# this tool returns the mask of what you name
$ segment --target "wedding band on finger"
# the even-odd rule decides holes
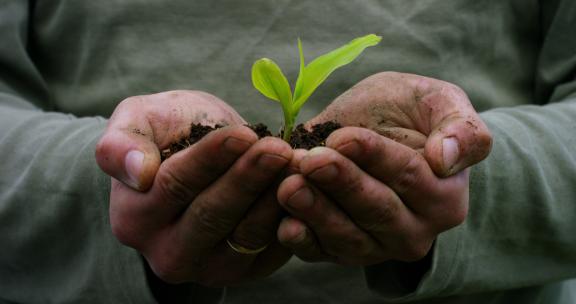
[[[225,239],[229,247],[234,251],[241,254],[250,255],[254,255],[259,253],[265,250],[268,246],[269,245],[266,245],[260,248],[255,249],[251,249],[243,246],[229,239]]]

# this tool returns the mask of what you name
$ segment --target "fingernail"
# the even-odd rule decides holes
[[[330,148],[322,147],[315,147],[313,148],[307,152],[306,157],[310,157],[315,155],[319,155],[325,153],[326,150]]]
[[[287,165],[289,160],[284,157],[279,155],[266,153],[260,156],[257,161],[257,165],[262,169],[271,170],[277,170],[282,168]]]
[[[144,158],[144,154],[140,151],[136,150],[132,150],[126,154],[125,159],[125,169],[129,180],[127,182],[131,187],[139,188],[140,183],[139,181],[143,166]]]
[[[240,154],[244,152],[250,147],[251,143],[234,137],[229,137],[227,138],[226,138],[223,144],[224,148],[229,152],[236,154]]]
[[[451,171],[452,167],[455,165],[458,160],[459,154],[459,147],[458,140],[454,137],[448,137],[443,139],[442,143],[444,168],[447,172]]]
[[[329,182],[333,180],[338,176],[339,172],[338,168],[333,164],[329,164],[314,170],[309,175],[308,173],[308,177],[316,181],[321,182]]]
[[[306,229],[299,229],[299,232],[298,230],[290,241],[291,244],[297,245],[302,243],[306,240],[307,236],[307,232]]]
[[[352,140],[348,142],[341,145],[336,148],[337,151],[343,155],[349,158],[358,158],[361,154],[362,150],[359,144],[356,140]]]
[[[291,196],[286,202],[288,206],[296,210],[300,210],[309,208],[313,206],[314,202],[314,195],[311,190],[307,187],[302,187]]]

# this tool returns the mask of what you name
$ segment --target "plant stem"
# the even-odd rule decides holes
[[[284,118],[283,135],[282,137],[285,142],[290,143],[291,134],[293,130],[294,126],[294,115],[288,111],[284,111]]]

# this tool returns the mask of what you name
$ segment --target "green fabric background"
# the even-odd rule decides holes
[[[1,0],[0,5],[0,156],[0,245],[0,303],[154,303],[146,285],[142,263],[136,251],[119,244],[111,234],[108,221],[109,178],[99,171],[93,158],[95,144],[116,104],[126,97],[175,89],[195,89],[213,93],[233,105],[247,120],[280,127],[281,109],[258,94],[250,85],[250,65],[259,57],[272,57],[293,81],[298,73],[296,39],[301,37],[308,60],[363,34],[376,33],[384,37],[382,43],[366,52],[356,63],[336,72],[313,96],[302,111],[301,120],[309,119],[345,90],[368,75],[385,70],[411,72],[452,82],[463,88],[494,134],[493,154],[472,171],[470,215],[464,224],[441,235],[435,244],[433,265],[416,290],[407,290],[396,284],[403,265],[392,262],[364,269],[323,264],[306,264],[295,259],[268,279],[227,290],[225,303],[373,303],[424,299],[422,303],[575,303],[576,281],[562,281],[576,276],[576,161],[575,156],[576,140],[576,40],[572,34],[576,24],[576,2],[569,0],[545,1],[527,0],[331,1],[205,0],[189,1],[115,0],[89,1],[67,0],[41,1]],[[194,285],[191,292],[201,302],[216,301],[219,292]]]

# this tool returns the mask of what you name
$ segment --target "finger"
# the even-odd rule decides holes
[[[403,260],[417,260],[427,252],[431,236],[428,225],[406,207],[394,191],[359,168],[351,161],[332,149],[326,148],[313,148],[301,162],[301,170],[308,180],[331,197],[333,202],[337,203],[352,219],[355,224],[366,232],[380,244],[380,254],[372,256],[372,259],[367,259],[363,262],[369,261],[380,262],[392,256]]]
[[[277,234],[279,242],[283,245],[288,248],[297,256],[302,260],[308,262],[317,262],[321,261],[336,262],[336,259],[324,252],[313,233],[307,228],[305,223],[293,217],[286,217],[281,221]]]
[[[412,149],[387,138],[381,136],[367,129],[350,127],[335,131],[327,141],[327,145],[355,163],[367,173],[392,189],[410,209],[420,215],[433,219],[444,226],[455,226],[463,221],[467,212],[467,205],[468,181],[466,173],[455,175],[444,179],[437,178],[422,155]]]
[[[442,177],[451,175],[484,159],[490,151],[492,142],[490,132],[473,107],[463,90],[450,83],[417,75],[389,72],[384,72],[368,77],[340,96],[321,113],[306,124],[306,126],[333,119],[345,126],[353,126],[364,127],[416,149],[424,148],[424,155],[435,173]],[[421,139],[426,139],[424,145]]]
[[[158,202],[168,201],[176,206],[179,210],[186,209],[191,202],[209,185],[227,171],[242,154],[248,151],[250,147],[258,141],[257,136],[248,128],[244,126],[231,126],[212,131],[198,142],[188,148],[173,155],[163,162],[154,182],[153,193],[159,193]]]
[[[289,250],[275,241],[268,246],[266,250],[258,254],[251,255],[234,252],[230,252],[228,245],[224,242],[219,245],[209,257],[202,261],[202,265],[196,269],[197,271],[186,275],[193,278],[193,281],[198,282],[205,286],[214,287],[229,287],[246,281],[246,279],[256,279],[268,276],[288,261],[292,254]],[[188,267],[187,271],[190,271],[190,267]]]
[[[156,257],[159,262],[154,270],[175,283],[182,278],[192,278],[196,281],[216,285],[234,280],[234,274],[245,273],[249,270],[250,263],[241,263],[230,269],[223,268],[230,257],[235,260],[242,258],[252,261],[252,257],[240,256],[232,251],[227,244],[226,240],[254,202],[272,184],[276,177],[290,161],[292,150],[289,145],[279,139],[269,138],[264,138],[253,145],[224,173],[217,179],[208,185],[179,217],[175,225],[170,226],[167,232],[168,236],[156,242],[167,244],[167,246],[152,246],[140,250],[148,257]],[[214,269],[214,264],[221,275],[205,273],[206,269]],[[168,159],[174,158],[177,154]]]
[[[111,193],[110,215],[113,227],[117,234],[140,235],[145,238],[149,236],[143,231],[154,231],[154,229],[170,223],[184,211],[198,194],[218,177],[229,169],[239,156],[247,150],[257,139],[256,135],[248,128],[240,126],[222,128],[212,132],[192,146],[174,155],[163,163],[156,176],[152,188],[146,192],[134,191],[124,184],[116,181],[111,184],[115,188]],[[129,228],[134,232],[125,232]],[[139,230],[141,233],[132,233]],[[123,223],[119,227],[117,223]]]
[[[243,155],[234,164],[227,172],[211,184],[197,197],[182,217],[179,224],[183,236],[188,239],[190,244],[212,247],[230,235],[252,205],[283,171],[290,161],[292,156],[292,149],[288,144],[277,138],[267,137],[257,142]]]
[[[244,120],[221,100],[209,94],[192,91],[171,91],[151,95],[130,97],[120,103],[109,120],[108,125],[96,148],[96,158],[99,165],[106,173],[135,189],[143,191],[150,187],[160,164],[160,151],[171,143],[180,139],[190,133],[190,124],[194,122],[212,125],[217,123],[222,125],[235,124],[243,124]]]
[[[302,149],[295,149],[293,152],[293,156],[291,161],[286,171],[287,175],[289,175],[296,174],[300,172],[300,163],[303,158],[306,154],[308,150]]]
[[[123,182],[127,185],[138,190],[143,190],[147,189],[151,186],[154,176],[160,165],[160,153],[155,141],[153,129],[151,125],[141,109],[137,109],[135,103],[127,101],[120,104],[112,117],[110,119],[107,128],[97,144],[95,153],[97,162],[101,169],[109,175]]]
[[[337,258],[339,263],[354,264],[364,264],[377,259],[381,260],[382,252],[378,243],[372,237],[362,230],[326,196],[322,192],[308,184],[302,175],[292,175],[283,181],[278,190],[278,198],[281,205],[294,217],[305,223],[315,234],[324,252]]]
[[[302,174],[324,193],[328,194],[354,221],[358,225],[367,231],[381,233],[390,231],[392,227],[410,227],[409,223],[414,221],[409,211],[393,190],[378,180],[366,173],[351,161],[333,149],[319,147],[311,150],[301,162],[301,168]]]
[[[485,159],[491,150],[492,142],[491,135],[485,123],[477,116],[467,116],[455,115],[451,117],[445,117],[435,128],[429,137],[425,146],[424,155],[432,168],[440,176],[448,176],[459,172]]]
[[[440,176],[449,176],[481,161],[489,154],[492,142],[491,134],[487,127],[471,104],[464,91],[454,85],[443,82],[439,88],[431,89],[423,82],[419,82],[416,89],[425,92],[420,102],[420,107],[430,111],[429,125],[430,131],[425,147],[424,154],[434,172]]]
[[[251,206],[234,230],[229,239],[233,243],[252,250],[255,250],[266,247],[274,241],[278,225],[283,215],[283,210],[279,205],[276,199],[276,193],[277,185],[276,182],[273,186],[269,187],[263,195],[257,199],[255,203]]]

